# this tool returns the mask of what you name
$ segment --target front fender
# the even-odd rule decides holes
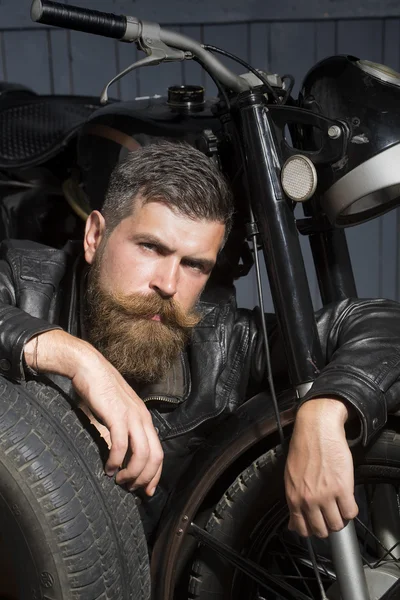
[[[270,394],[263,392],[245,403],[221,425],[195,454],[188,468],[178,483],[168,503],[170,509],[166,511],[166,517],[162,519],[152,556],[151,564],[153,587],[153,600],[173,600],[178,561],[187,530],[207,495],[217,483],[219,478],[246,452],[262,440],[267,438],[277,431],[276,419]],[[279,397],[279,404],[282,426],[288,425],[294,421],[296,396],[294,391],[290,391]]]

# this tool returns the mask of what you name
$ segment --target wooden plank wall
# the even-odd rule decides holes
[[[270,21],[205,24],[173,24],[168,26],[207,43],[212,43],[237,54],[255,66],[283,74],[289,72],[297,78],[296,88],[308,69],[321,58],[338,53],[346,53],[386,64],[400,71],[400,18],[381,18]],[[41,93],[98,95],[103,86],[113,75],[136,59],[136,49],[132,46],[74,32],[32,26],[22,29],[4,29],[0,31],[0,77],[5,80],[24,84]],[[400,300],[399,260],[400,256],[399,234],[400,226],[400,211],[394,211],[383,217],[348,231],[348,239],[360,297],[383,296]],[[146,95],[164,94],[169,85],[182,83],[204,83],[210,95],[215,92],[214,86],[195,63],[169,64],[139,71],[129,76],[113,89],[113,96],[125,99]],[[237,283],[240,305],[253,306],[256,301],[254,274]],[[319,297],[307,240],[302,240],[315,305],[319,306]],[[243,68],[230,64],[236,72],[242,72]],[[272,308],[267,289],[267,305]]]
[[[235,23],[270,21],[280,22],[289,20],[293,21],[339,19],[348,19],[400,17],[400,4],[395,0],[286,0],[279,2],[272,0],[253,0],[245,2],[241,0],[152,0],[85,0],[63,0],[63,4],[80,6],[88,9],[135,16],[148,21],[156,21],[168,25],[176,23],[185,24]],[[0,20],[3,29],[32,27],[30,16],[31,0],[0,0]]]

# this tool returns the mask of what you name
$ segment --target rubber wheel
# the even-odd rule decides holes
[[[294,563],[289,557],[280,556],[283,547],[304,548],[301,558],[309,556],[303,539],[287,530],[288,511],[285,499],[283,481],[285,458],[279,450],[273,449],[260,457],[244,470],[229,488],[216,506],[205,528],[215,538],[254,562],[273,575],[285,573],[290,576],[285,580],[292,584],[300,573],[292,567]],[[196,552],[189,579],[187,599],[195,600],[254,600],[258,599],[279,600],[296,597],[285,592],[267,590],[236,569],[213,550],[200,545]],[[400,435],[392,431],[385,431],[364,455],[355,458],[356,499],[360,507],[366,505],[368,492],[368,506],[372,506],[371,494],[377,483],[392,483],[397,489],[397,502],[399,498],[400,474]],[[319,556],[330,558],[329,541],[313,539],[314,548]],[[322,597],[316,585],[309,584],[308,591],[301,582],[299,589],[313,599]],[[368,546],[370,560],[377,546],[370,538],[362,540]],[[359,518],[368,519],[367,509],[360,509]],[[314,576],[310,564],[302,575]],[[284,540],[284,544],[276,545],[280,534]],[[356,522],[356,529],[361,526]]]
[[[79,417],[58,391],[42,384],[31,382],[25,385],[17,385],[0,378],[0,542],[5,548],[9,563],[5,568],[2,564],[0,597],[15,598],[19,600],[147,600],[150,596],[149,562],[146,542],[134,496],[117,486],[113,480],[104,475],[105,444],[83,415]]]

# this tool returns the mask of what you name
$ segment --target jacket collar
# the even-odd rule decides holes
[[[63,298],[60,315],[60,324],[65,331],[77,337],[85,339],[83,324],[84,296],[85,294],[86,276],[88,271],[88,267],[83,255],[81,242],[79,248],[74,244],[70,244],[66,251],[70,251],[72,264],[72,268],[68,269],[66,275],[61,284],[61,297]]]

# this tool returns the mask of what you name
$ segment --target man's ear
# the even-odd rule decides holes
[[[88,264],[92,264],[96,252],[105,234],[105,219],[99,211],[95,210],[89,216],[86,222],[84,238],[84,250],[85,258]]]

